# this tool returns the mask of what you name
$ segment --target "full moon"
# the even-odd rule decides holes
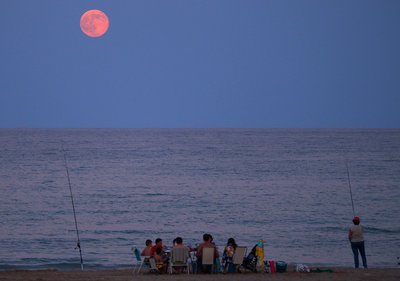
[[[107,15],[103,12],[99,10],[87,10],[81,17],[80,22],[80,26],[83,33],[90,37],[99,37],[103,35],[107,32],[109,25],[109,21]]]

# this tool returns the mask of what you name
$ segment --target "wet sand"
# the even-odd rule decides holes
[[[193,275],[181,274],[167,275],[169,274],[157,275],[147,273],[133,274],[133,270],[124,269],[89,271],[82,272],[78,271],[37,270],[24,270],[6,271],[0,272],[0,280],[3,281],[13,280],[18,281],[47,281],[93,281],[97,280],[106,281],[130,281],[134,280],[141,281],[148,281],[153,280],[162,281],[179,280],[200,281],[223,280],[238,280],[253,281],[269,280],[280,281],[299,280],[320,281],[331,280],[372,281],[396,281],[400,280],[400,268],[396,269],[364,269],[336,268],[331,268],[335,272],[331,273],[298,273],[293,271],[289,271],[284,273],[276,273],[272,274],[264,273],[257,274],[253,273],[217,274],[212,275],[200,274]]]

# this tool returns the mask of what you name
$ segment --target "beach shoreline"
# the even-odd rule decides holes
[[[90,281],[98,280],[109,281],[107,280],[120,281],[136,280],[140,281],[155,280],[181,280],[200,281],[223,280],[244,280],[248,281],[267,280],[281,281],[302,279],[305,278],[311,281],[324,280],[381,281],[379,280],[390,281],[400,280],[400,268],[382,268],[358,269],[339,267],[333,267],[333,272],[307,273],[299,273],[291,269],[284,273],[245,273],[223,274],[189,274],[178,274],[168,275],[170,274],[157,275],[144,272],[138,274],[134,274],[132,269],[113,269],[85,271],[61,271],[53,269],[37,270],[16,270],[0,271],[0,281],[13,281],[25,280],[44,281],[48,280],[57,281],[81,281],[85,280]]]

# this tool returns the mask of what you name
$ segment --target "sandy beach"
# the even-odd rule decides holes
[[[301,280],[309,280],[311,281],[324,280],[380,281],[395,281],[400,280],[400,269],[364,269],[336,268],[331,268],[335,272],[331,273],[324,272],[322,273],[298,273],[293,271],[289,271],[285,273],[263,274],[245,273],[208,275],[204,274],[190,275],[183,274],[175,275],[157,275],[145,273],[133,274],[131,270],[127,269],[115,270],[105,270],[81,272],[77,271],[38,270],[24,270],[6,271],[0,272],[0,280],[4,281],[13,280],[21,280],[43,281],[47,280],[56,281],[89,281],[94,280],[111,281],[127,281],[135,280],[140,281],[155,280],[162,281],[177,280],[200,281],[223,280],[244,280],[248,281],[271,280],[278,281]]]

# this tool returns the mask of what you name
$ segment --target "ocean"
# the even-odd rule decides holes
[[[353,215],[346,165],[348,165],[355,210],[365,228],[366,251],[369,267],[398,267],[397,258],[400,254],[400,129],[0,129],[0,270],[19,268],[33,269],[40,268],[80,269],[79,253],[76,249],[76,234],[63,149],[64,147],[74,200],[85,268],[130,267],[134,262],[132,247],[143,248],[146,239],[160,238],[169,246],[177,235],[183,237],[185,243],[193,246],[201,242],[203,233],[211,233],[221,252],[228,237],[234,237],[239,245],[247,246],[249,250],[260,239],[264,239],[266,259],[321,266],[354,266],[347,234]]]

